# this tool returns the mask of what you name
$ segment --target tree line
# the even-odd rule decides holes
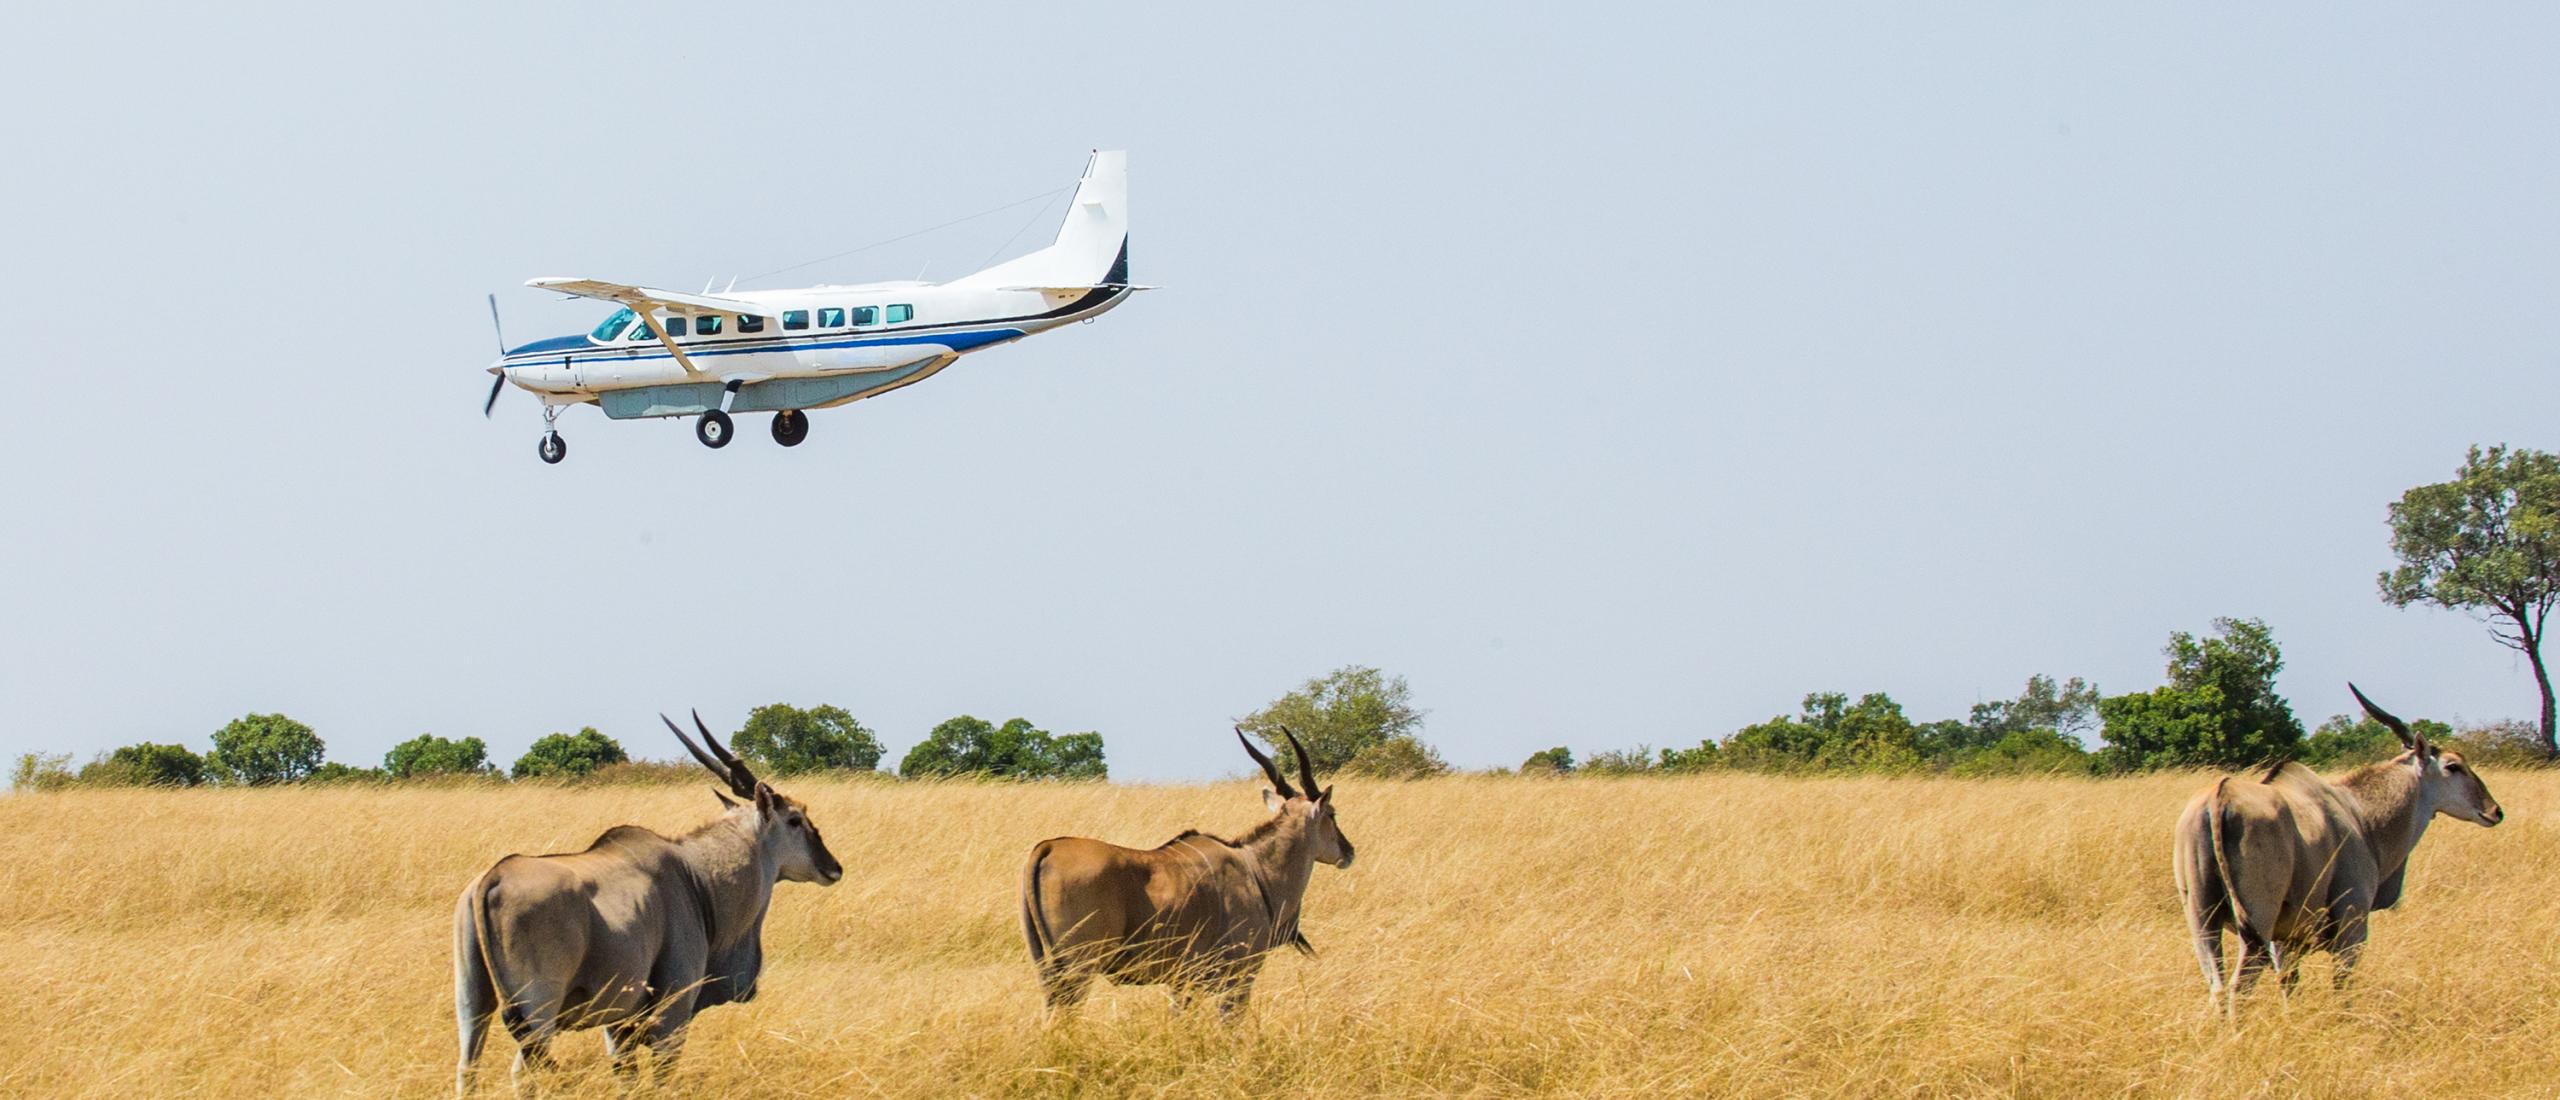
[[[209,750],[200,754],[181,744],[145,742],[119,747],[74,770],[65,754],[27,753],[16,758],[11,785],[22,790],[79,786],[262,786],[293,783],[384,782],[432,779],[694,781],[700,777],[694,766],[635,760],[617,740],[591,727],[543,735],[503,770],[490,760],[484,739],[423,734],[391,747],[378,768],[326,760],[326,742],[310,726],[281,714],[250,714],[232,721],[213,734]],[[910,777],[982,776],[1027,779],[1103,779],[1108,777],[1102,736],[1094,732],[1052,734],[1019,717],[998,725],[964,714],[939,724],[903,758],[899,772]],[[777,703],[755,708],[741,727],[725,736],[732,749],[769,775],[786,776],[823,772],[876,773],[884,751],[875,733],[838,705],[803,707]]]

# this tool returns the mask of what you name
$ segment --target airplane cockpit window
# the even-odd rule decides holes
[[[805,330],[810,326],[809,310],[791,310],[783,312],[783,328],[787,330]]]
[[[600,342],[613,340],[619,336],[635,317],[634,312],[628,308],[619,310],[610,316],[592,332],[591,338]]]
[[[856,326],[865,326],[877,324],[877,307],[870,306],[854,307],[852,311],[852,323]]]
[[[765,325],[765,318],[757,315],[738,315],[737,331],[742,334],[761,332]]]
[[[724,319],[719,315],[703,316],[695,320],[695,334],[701,336],[713,336],[721,333]]]
[[[907,304],[894,304],[886,307],[886,323],[892,324],[903,323],[912,319],[913,313],[912,305]]]
[[[634,326],[629,338],[635,341],[650,340],[656,340],[654,328],[644,320]]]
[[[818,310],[818,325],[823,328],[839,328],[845,326],[845,310],[840,307],[826,307]]]

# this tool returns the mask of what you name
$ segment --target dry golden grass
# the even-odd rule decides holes
[[[2560,1051],[2552,898],[2560,895],[2559,773],[2492,775],[2510,819],[2493,831],[2441,819],[2418,854],[2405,907],[2379,917],[2357,992],[2328,991],[2323,956],[2291,1003],[2263,993],[2235,1028],[2208,1015],[2168,882],[2168,830],[2196,775],[2111,781],[1703,778],[1551,781],[1478,779],[1342,784],[1344,824],[1362,856],[1351,872],[1317,869],[1305,926],[1323,957],[1275,956],[1244,1023],[1173,1013],[1157,989],[1104,989],[1076,1022],[1045,1030],[1014,907],[1019,859],[1037,839],[1072,832],[1150,846],[1186,826],[1241,832],[1261,811],[1249,788],[797,783],[849,872],[833,890],[786,883],[776,894],[762,997],[700,1018],[675,1091],[720,1096],[1081,1094],[2086,1095],[2203,1096],[2550,1095]],[[701,788],[79,791],[0,798],[1,1094],[61,1096],[436,1095],[451,1088],[450,909],[464,882],[505,852],[573,849],[622,821],[679,832],[715,810]],[[566,1092],[611,1095],[598,1035],[563,1040]],[[483,1062],[491,1092],[505,1092],[503,1034]]]

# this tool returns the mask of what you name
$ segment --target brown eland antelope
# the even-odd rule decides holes
[[[454,920],[456,1003],[460,1051],[456,1090],[470,1092],[476,1060],[494,1014],[519,1045],[513,1073],[521,1089],[527,1073],[549,1067],[548,1046],[559,1031],[603,1026],[617,1075],[636,1076],[639,1047],[653,1048],[659,1079],[673,1071],[690,1018],[707,1006],[753,999],[762,962],[761,930],[773,888],[780,879],[832,886],[843,874],[800,802],[775,791],[711,735],[697,713],[693,717],[710,754],[667,721],[690,753],[745,802],[715,792],[726,812],[678,839],[628,824],[607,830],[583,852],[540,856],[509,855],[474,880],[457,902]]]
[[[1166,984],[1185,1006],[1204,993],[1218,997],[1222,1014],[1244,1009],[1265,956],[1284,944],[1314,954],[1299,929],[1302,900],[1315,862],[1348,869],[1355,851],[1340,829],[1331,787],[1319,788],[1305,747],[1284,728],[1297,758],[1303,790],[1293,788],[1270,757],[1257,750],[1239,728],[1238,738],[1271,782],[1263,797],[1273,815],[1236,841],[1188,830],[1154,850],[1137,850],[1082,837],[1054,838],[1035,845],[1022,873],[1021,912],[1026,940],[1052,1010],[1072,1010],[1097,975],[1121,984]]]
[[[2243,952],[2226,990],[2236,1000],[2270,966],[2290,989],[2303,952],[2321,948],[2335,953],[2334,983],[2344,989],[2360,956],[2371,912],[2398,904],[2410,855],[2436,813],[2491,827],[2502,821],[2503,811],[2459,753],[2432,746],[2349,684],[2362,709],[2395,732],[2407,750],[2392,759],[2328,780],[2297,763],[2281,760],[2254,779],[2224,777],[2189,800],[2177,826],[2172,867],[2211,1002],[2225,997],[2221,933],[2236,932]]]

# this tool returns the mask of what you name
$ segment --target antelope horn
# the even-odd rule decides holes
[[[693,710],[692,718],[703,739],[728,767],[729,772],[733,777],[733,785],[738,786],[741,796],[752,798],[759,781],[747,764],[723,746],[709,730],[697,711]]]
[[[1282,731],[1287,737],[1294,750],[1302,782],[1311,799],[1321,788],[1313,771],[1309,753],[1295,733],[1283,725]]]
[[[723,764],[707,753],[689,737],[672,720],[661,714],[662,722],[675,734],[697,761],[718,778],[734,792],[739,792],[740,786],[735,778]]]
[[[1284,797],[1296,797],[1297,793],[1292,788],[1272,759],[1257,749],[1242,728],[1238,726],[1234,729],[1245,750],[1260,766],[1273,786],[1275,792]]]
[[[2371,717],[2389,727],[2406,747],[2413,749],[2420,747],[2409,726],[2399,718],[2381,709],[2362,693],[2351,681],[2349,689],[2361,706]]]

